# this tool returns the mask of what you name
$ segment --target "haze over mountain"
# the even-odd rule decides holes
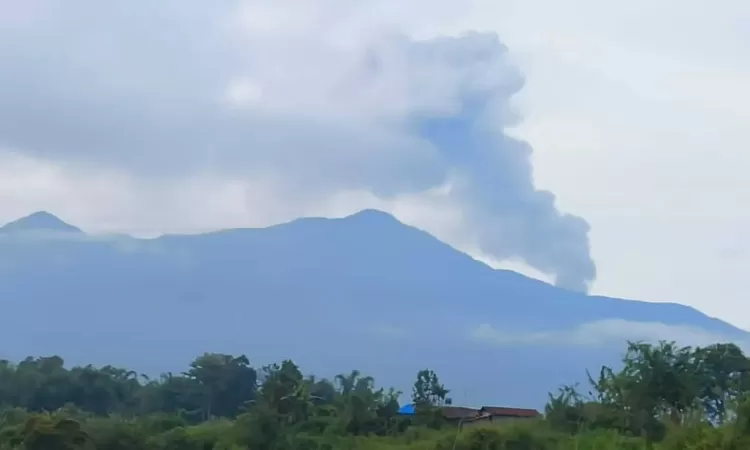
[[[616,362],[626,339],[671,340],[697,345],[729,340],[745,343],[748,333],[683,305],[595,297],[563,289],[505,270],[496,270],[385,213],[369,209],[342,219],[307,218],[263,229],[235,229],[197,235],[169,235],[150,240],[122,236],[90,236],[50,214],[39,212],[0,228],[0,289],[5,319],[0,330],[0,357],[17,359],[29,355],[61,354],[72,363],[91,361],[125,365],[150,373],[180,369],[185,361],[205,351],[245,353],[256,365],[288,358],[323,376],[354,367],[374,376],[378,382],[408,390],[412,375],[420,368],[434,368],[453,390],[453,398],[460,403],[496,403],[539,406],[559,384],[583,380],[582,368]]]

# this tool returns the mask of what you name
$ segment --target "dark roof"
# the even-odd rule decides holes
[[[487,413],[479,413],[477,416],[471,417],[463,420],[464,423],[469,423],[484,420],[491,420],[493,416],[491,414]]]
[[[460,419],[474,417],[479,414],[479,410],[471,408],[464,407],[450,406],[445,406],[440,408],[442,413],[445,418],[450,419]]]
[[[492,416],[519,417],[530,418],[539,416],[541,414],[539,412],[533,409],[514,408],[502,407],[498,407],[484,406],[478,411],[485,413],[491,414]]]

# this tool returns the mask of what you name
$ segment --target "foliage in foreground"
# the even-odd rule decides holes
[[[433,371],[425,370],[417,374],[412,396],[418,410],[414,417],[398,416],[398,392],[376,387],[373,379],[354,371],[328,380],[307,376],[291,361],[255,369],[244,356],[206,354],[195,359],[184,374],[166,374],[155,380],[115,367],[65,367],[60,357],[29,358],[17,364],[0,361],[0,449],[55,450],[99,449],[116,450],[227,450],[250,449],[267,450],[410,449],[463,450],[486,449],[530,450],[659,449],[741,450],[750,448],[750,362],[734,344],[718,344],[703,348],[680,347],[664,341],[657,345],[630,342],[619,370],[603,367],[596,376],[590,375],[590,387],[584,395],[578,387],[566,387],[550,397],[543,419],[458,427],[443,420],[438,408],[451,403],[446,389]]]

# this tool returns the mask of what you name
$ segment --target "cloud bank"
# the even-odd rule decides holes
[[[263,180],[263,187],[278,201],[302,205],[318,203],[344,192],[366,192],[385,200],[440,190],[435,207],[459,211],[461,234],[481,251],[497,260],[520,260],[555,279],[561,287],[584,292],[597,273],[589,251],[588,225],[582,218],[558,211],[552,193],[535,189],[529,146],[505,133],[519,122],[510,102],[524,82],[496,34],[467,32],[450,38],[428,30],[460,11],[439,2],[425,18],[421,0],[410,6],[387,0],[380,0],[361,6],[335,0],[272,2],[236,1],[219,4],[191,1],[156,0],[147,7],[131,2],[104,3],[91,0],[73,3],[56,0],[2,3],[7,19],[0,19],[0,147],[29,158],[91,172],[106,172],[147,183],[189,179]]]
[[[469,332],[469,338],[476,342],[502,346],[517,344],[530,344],[599,347],[609,347],[622,349],[627,341],[654,343],[661,341],[674,341],[681,345],[698,346],[706,346],[722,342],[733,342],[745,349],[750,349],[750,341],[739,341],[734,337],[712,332],[698,327],[686,325],[672,325],[659,322],[631,321],[619,319],[605,319],[582,324],[572,329],[534,332],[515,332],[500,330],[488,324],[478,325]]]

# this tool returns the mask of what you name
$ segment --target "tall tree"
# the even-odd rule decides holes
[[[248,359],[244,356],[235,357],[224,354],[206,353],[193,361],[185,375],[196,382],[200,388],[203,405],[204,418],[209,418],[214,416],[227,417],[234,417],[239,411],[241,406],[255,397],[257,385],[257,373],[249,364]]]
[[[739,347],[732,343],[722,343],[695,350],[696,358],[699,363],[699,394],[706,413],[711,420],[719,424],[724,423],[729,416],[733,416],[742,396],[750,391],[750,362]]]
[[[453,402],[447,396],[450,391],[445,388],[434,371],[425,369],[418,372],[416,381],[413,386],[412,395],[412,399],[415,404],[419,406],[431,406],[429,407],[449,405]]]

